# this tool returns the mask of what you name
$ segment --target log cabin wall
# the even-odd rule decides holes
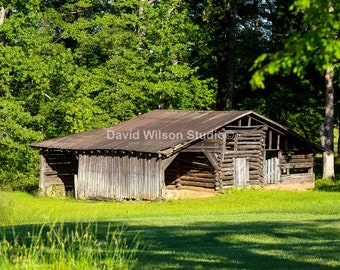
[[[210,138],[201,141],[191,146],[184,150],[178,155],[165,172],[165,184],[168,189],[175,189],[203,188],[221,190],[227,187],[236,186],[263,185],[263,168],[265,148],[265,128],[258,128],[256,129],[248,129],[221,131]]]
[[[233,130],[235,136],[232,141],[226,141],[227,145],[233,144],[233,149],[227,147],[225,152],[221,161],[221,176],[223,188],[227,187],[236,186],[263,185],[263,167],[265,147],[265,133],[264,129],[250,129],[248,130]],[[237,176],[240,170],[247,170],[241,174],[242,182],[237,181]],[[241,167],[237,166],[239,160],[242,165]],[[245,169],[243,164],[247,164]]]
[[[118,201],[125,199],[140,199],[155,200],[161,197],[164,178],[162,169],[162,160],[154,156],[149,156],[146,154],[137,154],[111,155],[83,153],[79,155],[79,165],[76,186],[76,197],[80,199],[114,199]]]
[[[314,165],[314,154],[294,154],[287,153],[279,155],[279,166],[281,170],[280,175],[280,183],[289,183],[310,182],[314,182],[315,176],[313,169]]]
[[[58,150],[40,150],[40,178],[39,187],[42,193],[47,195],[54,196],[64,196],[68,193],[74,193],[74,177],[77,173],[78,163],[76,156],[70,152]]]
[[[266,136],[266,159],[264,167],[264,172],[265,184],[295,183],[308,182],[313,183],[315,180],[315,175],[313,170],[314,164],[314,154],[293,138],[272,129],[268,129]]]

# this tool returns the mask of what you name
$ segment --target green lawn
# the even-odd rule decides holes
[[[100,202],[76,201],[72,199],[40,198],[23,193],[0,193],[0,223],[7,226],[7,238],[13,229],[21,238],[41,224],[62,222],[65,228],[70,228],[78,224],[94,223],[97,229],[96,233],[99,240],[103,240],[109,228],[124,228],[123,237],[127,239],[128,246],[135,246],[132,239],[138,234],[139,247],[136,255],[137,263],[134,269],[340,269],[340,193],[330,192],[305,191],[231,190],[226,194],[205,198],[185,199],[156,202]]]

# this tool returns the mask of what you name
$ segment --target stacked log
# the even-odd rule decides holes
[[[234,168],[235,170],[234,161],[235,158],[249,158],[249,179],[247,185],[259,185],[262,183],[263,175],[263,168],[265,145],[265,131],[261,130],[242,130],[237,132],[237,136],[235,138],[234,151],[226,151],[224,154],[224,158],[221,164],[221,168],[223,183],[225,187],[234,186]]]
[[[74,175],[77,174],[78,163],[76,158],[74,155],[64,151],[47,151],[41,154],[42,164],[42,170],[40,184],[43,189],[42,191],[47,193],[50,195],[58,195],[62,196],[69,191],[74,191]]]
[[[313,182],[315,179],[315,175],[313,171],[314,163],[314,154],[292,154],[290,155],[286,154],[279,157],[280,168],[282,172],[281,177],[281,182],[285,182],[289,183],[292,182]]]
[[[198,187],[202,188],[215,189],[215,176],[214,171],[212,167],[207,159],[203,154],[195,153],[180,153],[176,159],[167,169],[165,173],[166,184],[167,188],[171,189],[175,188],[178,189],[182,189],[186,187]]]

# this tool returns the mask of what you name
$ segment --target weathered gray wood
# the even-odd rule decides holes
[[[264,162],[264,173],[265,183],[269,184],[273,184],[279,182],[280,180],[280,170],[279,161],[278,157],[274,157],[270,159],[269,159]]]
[[[249,159],[247,158],[235,158],[234,163],[235,167],[234,172],[235,186],[242,187],[242,186],[246,186],[248,185],[249,177]]]
[[[196,176],[183,175],[178,178],[178,179],[187,181],[199,182],[206,183],[206,182],[213,183],[214,181],[214,175],[213,175],[209,178],[198,177]]]
[[[204,187],[214,189],[215,187],[215,183],[205,183],[201,182],[187,181],[181,181],[180,183],[182,187],[185,186],[189,186]]]
[[[268,138],[269,142],[268,143],[269,147],[267,148],[272,149],[272,130],[269,130]]]
[[[161,195],[161,160],[155,157],[149,158],[143,158],[131,155],[119,156],[108,156],[81,154],[79,158],[78,189],[77,194],[79,198],[100,197],[110,198],[118,200],[129,199],[144,199],[153,200],[158,199]]]
[[[45,180],[46,182],[45,178],[46,162],[45,158],[41,152],[40,155],[40,177],[39,186],[40,190],[44,192],[46,187],[45,184]]]
[[[162,162],[163,164],[162,168],[165,170],[177,156],[179,154],[177,153],[173,155],[172,156],[167,158],[168,159],[164,159]]]
[[[218,161],[216,157],[213,153],[204,152],[205,155],[214,168],[215,170],[219,170],[220,166],[219,167]]]
[[[315,180],[315,176],[314,174],[304,173],[299,173],[301,174],[297,174],[283,175],[281,177],[281,181],[285,183],[290,183],[297,182],[295,183],[304,182],[314,182]]]

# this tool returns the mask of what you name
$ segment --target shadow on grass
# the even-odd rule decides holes
[[[299,222],[258,222],[224,223],[200,223],[183,226],[160,226],[134,225],[111,222],[96,222],[98,238],[105,241],[108,225],[114,230],[119,227],[127,226],[124,235],[130,242],[139,232],[139,250],[136,255],[138,260],[136,269],[310,269],[340,269],[339,259],[340,255],[340,219],[332,219],[330,220],[315,220]],[[24,236],[37,225],[15,226],[16,234]],[[65,223],[64,228],[69,230],[75,227],[75,223]],[[12,228],[6,227],[7,232],[10,236]]]

